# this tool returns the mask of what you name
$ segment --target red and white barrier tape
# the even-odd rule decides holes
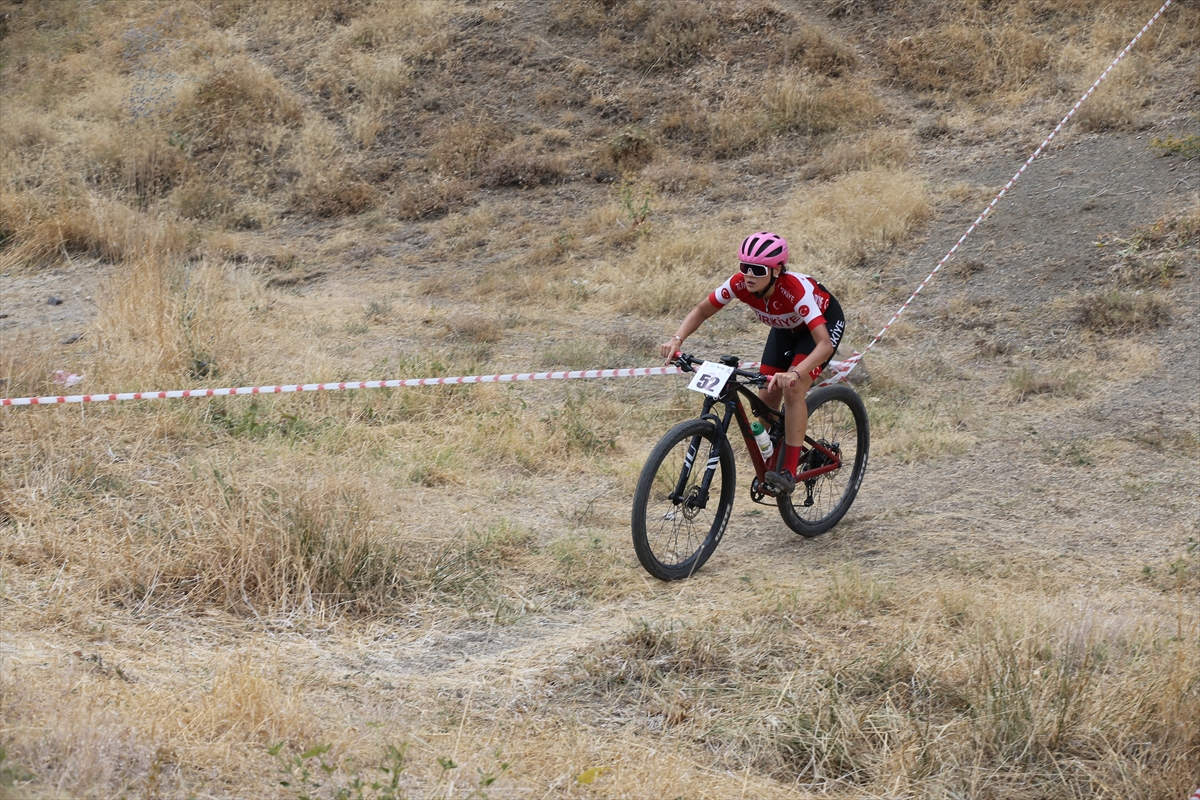
[[[527,381],[637,377],[678,374],[682,371],[676,366],[649,367],[543,372],[448,377],[283,385],[229,388],[181,390],[0,399],[0,406],[48,405],[111,401],[212,397],[238,395],[280,394],[286,393],[411,387],[420,386],[483,384]],[[831,361],[830,365],[835,374],[820,386],[839,381],[846,362]],[[759,366],[759,362],[744,362],[742,368],[751,369]]]
[[[497,375],[331,383],[127,393],[15,398],[0,398],[0,406],[41,405],[110,401],[227,396],[232,395],[265,394],[438,385],[456,385],[521,381],[627,377],[673,374],[681,372],[676,366],[665,367],[610,369]],[[1162,6],[1070,110],[913,293],[861,353],[857,352],[844,361],[830,362],[833,374],[817,386],[826,386],[845,379],[871,348],[875,345],[973,231],[988,215],[1029,166],[1136,43],[1174,1],[1168,0]]]
[[[1112,70],[1131,50],[1137,42],[1174,1],[1167,0],[1164,4],[1144,26],[1077,102],[970,226],[913,293],[861,353],[856,353],[846,361],[844,370],[840,370],[826,383],[840,380],[848,375],[866,353],[884,336],[886,332],[969,236],[983,221],[1024,172],[1106,78]]]
[[[301,392],[411,387],[419,386],[482,384],[524,381],[635,377],[680,373],[679,368],[672,366],[657,367],[500,374],[492,375],[304,384],[210,389],[198,389],[125,393],[0,399],[0,406],[35,405],[112,401],[274,394]]]

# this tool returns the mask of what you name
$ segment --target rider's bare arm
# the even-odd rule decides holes
[[[660,352],[663,358],[669,358],[682,347],[684,340],[698,329],[703,322],[719,311],[720,307],[713,304],[709,298],[705,298],[692,309],[680,324],[675,336],[670,340],[660,345]],[[828,341],[828,333],[825,337]]]

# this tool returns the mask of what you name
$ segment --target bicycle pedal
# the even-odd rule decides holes
[[[764,498],[770,498],[775,501],[776,496],[771,489],[756,478],[754,478],[751,484],[750,491],[750,495],[753,502],[759,504],[771,506],[776,504],[764,502]]]

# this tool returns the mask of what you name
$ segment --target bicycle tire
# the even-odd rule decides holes
[[[867,466],[869,450],[869,425],[865,404],[852,388],[839,384],[815,390],[806,397],[809,416],[807,436],[827,446],[836,446],[843,458],[843,466],[837,470],[823,474],[808,482],[798,482],[792,495],[776,499],[784,523],[796,533],[811,538],[827,532],[839,522],[851,506],[861,485]],[[800,498],[813,500],[811,506],[796,503]],[[848,452],[851,445],[855,448],[853,453]],[[806,469],[802,461],[801,471]]]
[[[735,461],[730,443],[709,420],[694,419],[678,424],[663,437],[649,454],[635,490],[631,525],[634,548],[640,562],[649,574],[665,582],[689,578],[702,567],[717,547],[730,518],[736,487]],[[698,501],[705,468],[716,449],[716,466],[706,503],[689,505]],[[687,461],[687,453],[693,441],[698,446],[692,462]],[[683,498],[671,498],[681,483],[684,487]]]

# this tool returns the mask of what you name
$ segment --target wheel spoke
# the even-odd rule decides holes
[[[808,438],[838,455],[840,462],[838,469],[823,473],[799,485],[791,497],[780,501],[780,510],[787,524],[799,533],[810,536],[823,532],[840,520],[854,499],[866,460],[866,449],[869,435],[865,410],[859,397],[849,387],[832,387],[813,394],[809,405]],[[812,469],[829,462],[819,450],[810,449],[800,469]],[[811,496],[812,505],[804,505]]]
[[[662,579],[675,579],[690,576],[707,558],[724,528],[732,501],[732,452],[721,454],[714,445],[715,431],[711,424],[696,421],[677,426],[652,452],[644,469],[635,498],[633,520],[634,542],[639,558],[650,573]],[[710,464],[713,470],[706,501],[701,502],[701,488]]]

